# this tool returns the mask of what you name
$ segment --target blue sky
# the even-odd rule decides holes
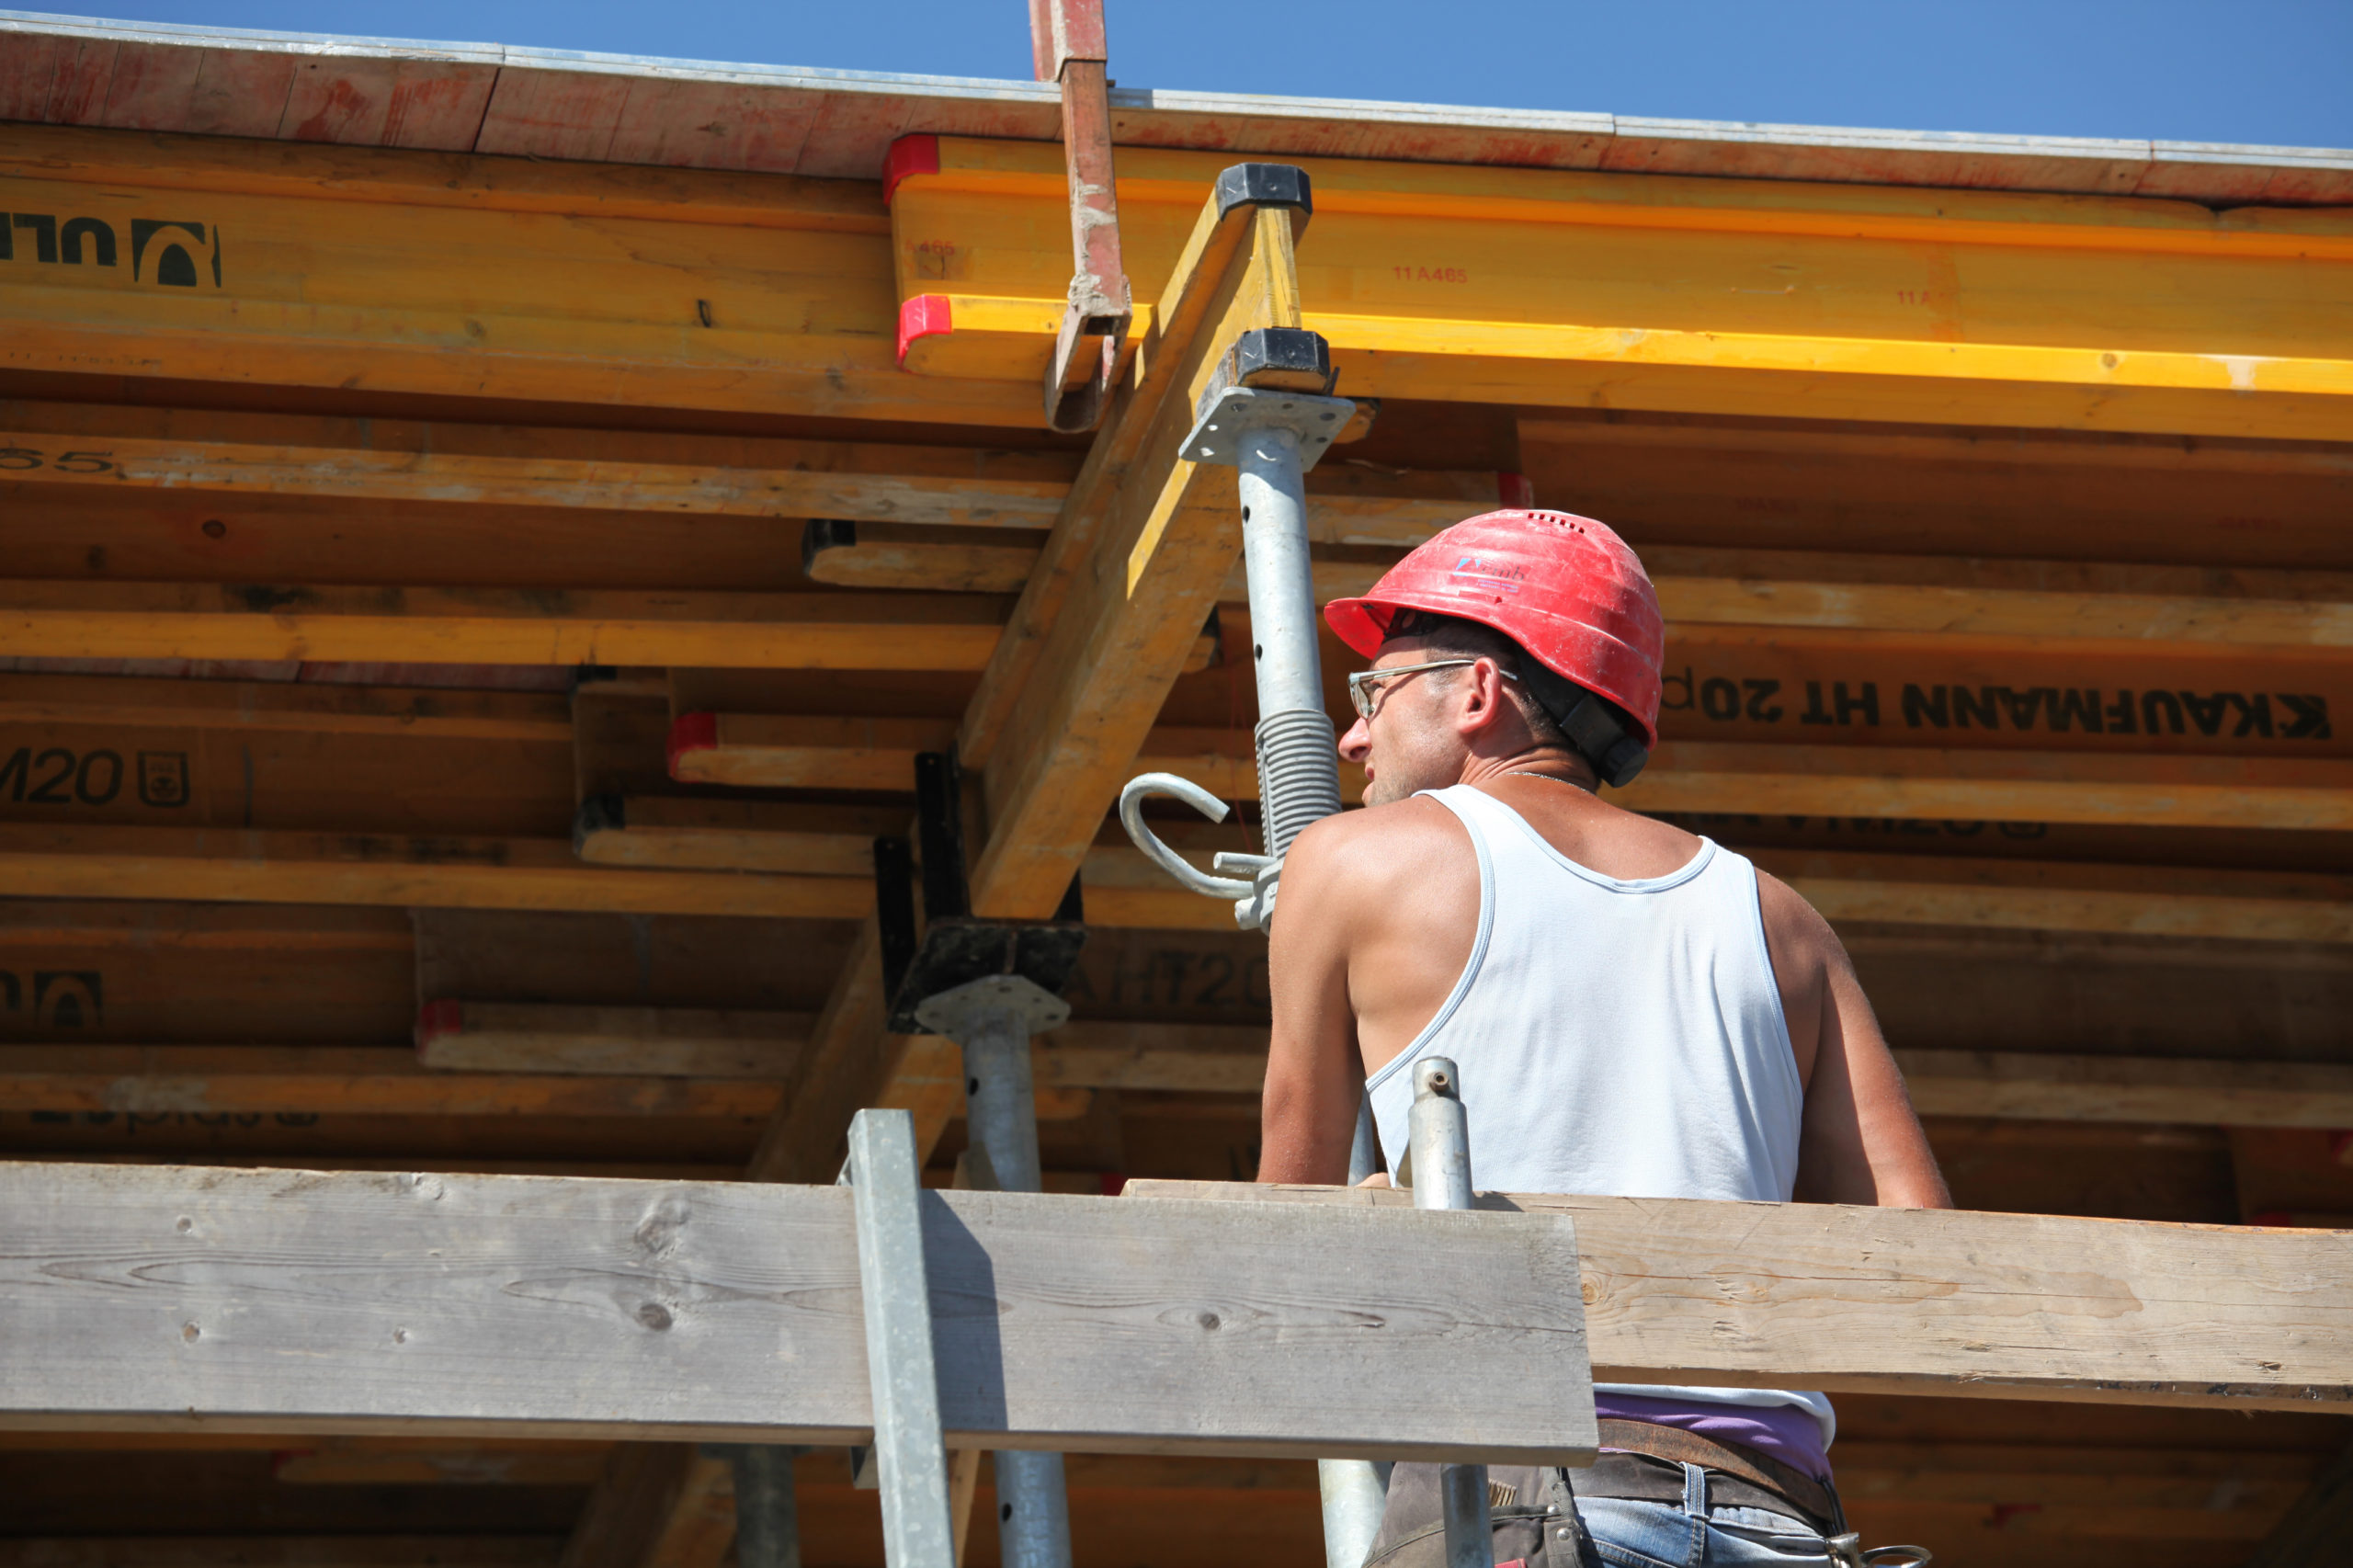
[[[1108,0],[1113,74],[1127,85],[1582,110],[1676,118],[2353,147],[2353,0]],[[698,59],[995,77],[1028,75],[1025,0],[114,0],[98,13],[118,17],[267,29],[476,41]]]

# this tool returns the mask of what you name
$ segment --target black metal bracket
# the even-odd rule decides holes
[[[876,839],[877,909],[891,1033],[931,1033],[915,1017],[915,1007],[934,994],[995,974],[1017,974],[1058,995],[1074,971],[1086,937],[1081,886],[1075,874],[1056,915],[1050,921],[1004,921],[972,915],[964,855],[960,767],[949,753],[923,753],[916,756],[917,830],[921,851],[922,921],[918,930],[914,856],[905,838]]]

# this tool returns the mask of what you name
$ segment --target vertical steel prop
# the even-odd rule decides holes
[[[745,1444],[727,1447],[733,1484],[736,1528],[736,1557],[739,1568],[801,1568],[793,1463],[801,1449],[794,1446]]]
[[[1450,1059],[1431,1057],[1413,1064],[1415,1097],[1409,1114],[1409,1142],[1415,1207],[1425,1210],[1468,1210],[1473,1204],[1466,1111],[1460,1098],[1458,1072]],[[1484,1465],[1446,1465],[1439,1471],[1444,1522],[1446,1568],[1493,1568],[1488,1472]]]
[[[997,974],[928,997],[916,1007],[916,1017],[926,1028],[956,1040],[962,1051],[971,1132],[1001,1190],[1036,1192],[1042,1187],[1031,1066],[1031,1038],[1068,1020],[1069,1005],[1025,977]],[[1001,1450],[995,1455],[1001,1555],[1007,1568],[1070,1568],[1072,1551],[1063,1456],[1056,1453]]]

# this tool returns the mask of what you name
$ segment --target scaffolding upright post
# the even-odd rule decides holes
[[[1408,1119],[1415,1206],[1418,1209],[1464,1210],[1473,1206],[1466,1111],[1460,1098],[1458,1068],[1449,1059],[1428,1057],[1413,1064],[1415,1096]],[[1439,1484],[1444,1517],[1446,1568],[1493,1568],[1488,1471],[1484,1465],[1442,1465]]]

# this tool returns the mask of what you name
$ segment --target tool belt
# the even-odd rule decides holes
[[[1685,1498],[1683,1463],[1707,1468],[1710,1506],[1757,1508],[1795,1517],[1827,1540],[1842,1535],[1845,1524],[1835,1494],[1824,1483],[1752,1449],[1650,1423],[1606,1419],[1599,1424],[1603,1451],[1592,1468],[1570,1472],[1553,1467],[1489,1466],[1494,1562],[1520,1562],[1527,1568],[1600,1568],[1574,1506],[1574,1496],[1679,1503]],[[1438,1465],[1399,1463],[1392,1472],[1381,1527],[1364,1568],[1444,1568],[1445,1544]]]
[[[1745,1445],[1723,1442],[1697,1433],[1648,1422],[1606,1417],[1598,1422],[1601,1448],[1676,1464],[1695,1463],[1711,1471],[1709,1491],[1711,1505],[1761,1508],[1799,1517],[1827,1538],[1844,1530],[1843,1512],[1832,1488],[1824,1482]],[[1627,1467],[1612,1466],[1609,1477],[1602,1477],[1598,1461],[1593,1481],[1579,1476],[1575,1488],[1581,1494],[1677,1502],[1683,1497],[1681,1473],[1634,1466],[1650,1490],[1628,1493],[1609,1487]]]

